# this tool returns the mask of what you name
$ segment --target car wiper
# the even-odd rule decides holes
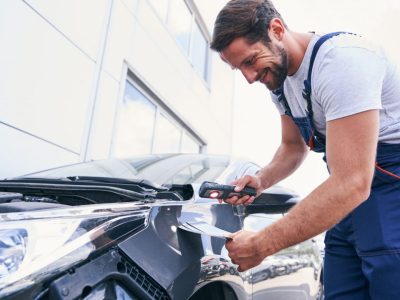
[[[79,176],[59,178],[45,178],[23,177],[4,180],[0,182],[0,191],[9,192],[16,192],[28,196],[39,196],[55,198],[71,198],[80,199],[87,203],[106,203],[115,202],[138,201],[152,202],[158,199],[162,199],[178,201],[183,201],[190,195],[189,199],[193,195],[193,191],[192,187],[162,186],[157,185],[145,180],[133,180],[118,178]],[[187,191],[191,189],[192,193]]]
[[[166,184],[161,186],[144,179],[129,179],[121,178],[105,177],[83,176],[70,176],[72,177],[66,177],[74,182],[81,182],[97,184],[100,183],[114,186],[134,191],[141,193],[150,193],[154,195],[155,199],[164,199],[178,201],[188,200],[188,199],[192,198],[194,193],[193,188],[190,184],[178,185],[180,184]]]

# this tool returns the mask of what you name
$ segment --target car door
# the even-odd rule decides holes
[[[260,265],[251,269],[248,275],[248,281],[252,286],[254,300],[260,299],[317,299],[320,286],[319,278],[322,264],[319,251],[317,246],[315,240],[311,239],[281,251],[264,259]],[[274,213],[269,214],[263,213],[244,215],[243,224],[243,229],[257,232],[283,217],[283,214]],[[244,169],[243,175],[255,175],[260,168],[256,165],[249,162]]]
[[[308,240],[306,241],[285,249],[264,259],[260,265],[252,269],[249,281],[252,284],[254,300],[261,299],[315,299],[319,291],[319,280],[321,264],[314,240]],[[246,217],[244,221],[244,229],[251,231],[259,231],[281,218],[283,214],[253,214]]]

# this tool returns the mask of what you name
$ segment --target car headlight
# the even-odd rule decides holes
[[[2,278],[16,271],[19,267],[25,256],[26,250],[26,245],[27,231],[23,229],[12,229],[10,230],[0,230],[0,278]]]
[[[112,245],[115,240],[119,239],[146,224],[149,211],[149,207],[121,204],[116,205],[93,205],[94,209],[89,206],[64,209],[55,209],[29,212],[25,213],[12,213],[0,215],[0,298],[9,294],[27,287],[61,271],[87,258],[91,253],[108,245]]]

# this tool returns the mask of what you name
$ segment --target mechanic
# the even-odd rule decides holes
[[[259,232],[240,231],[233,234],[233,239],[225,244],[233,263],[240,265],[238,271],[244,271],[261,263],[264,258],[280,250],[299,243],[327,230],[325,241],[326,247],[324,273],[325,299],[400,299],[400,151],[400,76],[398,70],[381,49],[372,45],[362,37],[353,33],[337,32],[324,35],[296,32],[289,29],[279,13],[269,0],[232,0],[220,11],[215,22],[211,48],[219,53],[221,59],[235,69],[241,71],[248,83],[260,82],[270,90],[272,99],[281,115],[281,143],[270,163],[255,176],[246,176],[233,182],[238,192],[246,185],[256,188],[258,195],[265,189],[277,183],[295,171],[303,161],[309,149],[323,153],[330,172],[330,177],[316,188],[281,219]],[[252,203],[254,197],[230,197],[226,202],[235,205]],[[255,128],[251,133],[262,139],[262,132]]]

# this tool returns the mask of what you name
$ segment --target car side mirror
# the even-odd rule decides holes
[[[259,196],[250,204],[245,207],[245,214],[248,215],[258,213],[264,213],[268,214],[273,213],[285,213],[288,211],[302,199],[298,195],[289,193],[277,193],[270,190],[266,190]]]

